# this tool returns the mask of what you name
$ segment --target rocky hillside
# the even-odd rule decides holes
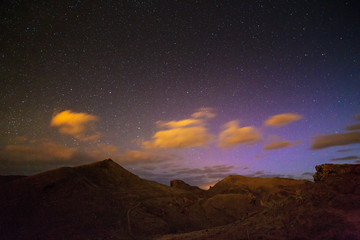
[[[0,239],[360,239],[360,214],[359,171],[360,165],[322,165],[316,167],[315,182],[278,178],[254,178],[232,175],[225,178],[207,191],[189,185],[180,180],[175,180],[168,186],[142,179],[126,170],[111,160],[105,160],[91,164],[72,168],[62,168],[27,177],[1,178],[6,180],[0,184]]]
[[[360,182],[360,165],[341,165],[325,164],[316,167],[317,172],[314,176],[315,183],[307,181],[278,178],[265,179],[261,178],[249,178],[241,176],[228,176],[209,190],[209,197],[203,206],[207,209],[206,204],[210,202],[212,206],[221,209],[224,215],[234,215],[233,222],[215,227],[187,233],[167,235],[157,238],[162,240],[209,239],[337,239],[360,239],[360,194],[359,190]]]

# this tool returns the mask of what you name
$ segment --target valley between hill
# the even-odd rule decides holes
[[[360,239],[360,174],[360,165],[339,165],[327,164],[316,166],[315,182],[280,178],[253,178],[236,175],[230,175],[206,191],[187,184],[180,180],[175,180],[168,186],[140,178],[109,159],[73,168],[67,167],[53,170],[27,177],[22,176],[0,177],[0,239],[156,239],[168,240],[173,239]]]

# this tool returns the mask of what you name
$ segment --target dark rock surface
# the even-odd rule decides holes
[[[360,176],[360,164],[321,164],[323,165],[319,165],[315,166],[316,172],[314,175],[314,181],[317,182],[324,181],[329,178],[334,177],[340,177],[345,175],[350,176]]]
[[[232,175],[225,178],[208,191],[191,186],[180,180],[171,181],[171,187],[139,178],[109,159],[103,161],[72,168],[68,167],[57,169],[32,176],[19,178],[0,184],[0,239],[117,239],[360,239],[360,205],[359,180],[359,165],[338,165],[328,164],[317,166],[316,182],[279,178],[254,178]]]
[[[353,194],[360,195],[360,164],[323,164],[316,166],[316,171],[317,171],[314,175],[314,181],[317,183],[321,183],[327,187],[331,187],[333,191],[339,192],[345,194]]]

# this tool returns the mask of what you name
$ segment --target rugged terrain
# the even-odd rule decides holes
[[[315,182],[278,178],[253,178],[234,175],[228,176],[207,191],[189,185],[180,180],[175,180],[168,186],[142,179],[108,159],[103,161],[72,168],[62,168],[27,177],[20,176],[0,178],[0,239],[360,239],[360,165],[337,165],[327,164],[316,166]]]

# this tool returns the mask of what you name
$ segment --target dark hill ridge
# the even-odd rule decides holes
[[[4,183],[10,182],[14,180],[16,180],[27,176],[17,175],[9,175],[7,176],[0,176],[0,185]]]
[[[180,189],[188,191],[199,194],[205,194],[206,192],[205,190],[198,188],[200,187],[192,186],[190,185],[181,180],[172,180],[170,183],[170,187],[178,189]]]
[[[180,201],[183,197],[187,196],[188,192],[176,189],[154,182],[142,179],[126,170],[111,160],[107,160],[73,168],[65,167],[16,180],[0,185],[0,206],[2,210],[0,214],[0,239],[86,239],[90,236],[110,238],[115,231],[118,239],[131,238],[132,230],[129,231],[128,226],[136,227],[136,220],[133,225],[128,219],[128,215],[134,210],[143,212],[131,218],[141,217],[141,224],[147,224],[149,228],[146,232],[152,230],[148,222],[152,216],[152,211],[160,211],[163,202]],[[158,233],[169,232],[169,227],[161,226],[160,231],[153,226]],[[193,198],[189,195],[188,199]]]
[[[303,180],[296,180],[280,178],[254,178],[232,175],[225,178],[207,191],[189,185],[180,180],[171,181],[171,187],[139,178],[109,159],[82,166],[61,168],[31,176],[15,178],[0,184],[0,239],[172,239],[312,239],[360,239],[360,194],[355,186],[359,186],[359,165],[322,165],[316,167],[319,177],[315,183]]]
[[[312,182],[305,180],[297,180],[277,177],[271,178],[247,177],[242,176],[238,175],[231,175],[220,181],[213,187],[209,191],[214,194],[227,193],[248,193],[267,194],[285,194],[285,192],[292,192],[299,189],[301,186],[306,185],[312,184]]]

